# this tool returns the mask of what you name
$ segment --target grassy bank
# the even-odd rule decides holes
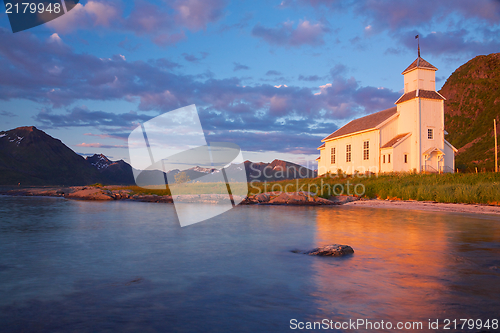
[[[283,190],[288,192],[301,191],[308,191],[317,193],[323,197],[342,194],[357,195],[371,198],[431,201],[450,203],[489,204],[500,205],[500,173],[489,173],[467,174],[397,174],[374,176],[369,177],[362,175],[357,176],[341,177],[336,176],[332,178],[328,177],[268,183],[251,183],[250,193],[266,192]]]
[[[335,195],[356,195],[369,198],[433,201],[447,203],[459,203],[500,205],[500,173],[491,173],[443,174],[394,174],[375,176],[376,175],[366,176],[362,175],[343,177],[338,176],[280,181],[263,183],[253,182],[249,184],[249,195],[274,191],[283,191],[287,192],[306,191],[313,192],[325,198]],[[177,193],[193,194],[210,193],[228,193],[224,183],[197,183],[195,188],[187,188],[183,191]],[[168,186],[159,186],[155,189],[147,189],[136,186],[123,187],[129,189],[135,194],[171,195]]]

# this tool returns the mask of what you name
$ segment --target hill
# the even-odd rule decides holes
[[[87,162],[91,164],[95,168],[99,171],[102,182],[106,184],[117,184],[124,185],[135,184],[132,168],[129,164],[122,160],[116,161],[112,161],[108,159],[105,155],[101,154],[95,154],[90,157],[86,157]]]
[[[458,68],[447,80],[440,92],[446,98],[445,105],[445,119],[446,129],[449,135],[445,138],[459,150],[456,156],[456,164],[457,168],[473,170],[476,166],[481,169],[485,168],[491,171],[494,167],[494,152],[493,119],[497,119],[497,131],[500,131],[500,84],[500,53],[477,56]]]
[[[77,185],[94,183],[100,180],[99,173],[81,156],[77,154],[59,140],[52,137],[32,126],[30,127],[20,127],[12,130],[0,132],[0,184],[5,185],[39,185]]]
[[[95,183],[122,185],[131,185],[135,183],[132,167],[123,160],[112,161],[103,154],[97,154],[84,158],[76,153],[59,140],[32,126],[0,132],[0,185],[45,185],[87,185]],[[299,165],[281,160],[275,160],[271,163],[257,163],[246,161],[242,164],[233,164],[228,167],[228,172],[245,169],[248,181],[272,181],[288,179],[316,177],[315,172]],[[208,168],[194,167],[183,171],[192,181],[204,176],[203,182],[219,182],[221,178],[216,176],[219,170]],[[158,179],[165,179],[162,171],[154,170],[141,173],[141,182],[146,185],[154,185]],[[175,169],[167,173],[174,175],[182,171]]]

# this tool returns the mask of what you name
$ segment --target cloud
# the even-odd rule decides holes
[[[220,0],[178,0],[173,3],[173,7],[176,11],[176,22],[194,31],[201,29],[205,29],[208,24],[219,20],[224,14],[224,8],[227,6],[226,1]]]
[[[113,1],[107,2],[100,2],[91,0],[84,5],[78,3],[71,11],[55,20],[49,21],[46,25],[61,34],[67,34],[79,29],[88,29],[96,27],[105,27],[110,28],[122,22],[122,10],[119,4]]]
[[[129,15],[125,17],[121,1],[107,1],[91,0],[83,5],[79,3],[68,13],[55,20],[48,22],[47,26],[60,34],[69,34],[78,29],[90,30],[97,27],[101,30],[118,31],[129,31],[138,36],[148,36],[157,45],[164,46],[178,43],[186,38],[186,31],[197,31],[201,29],[206,29],[208,25],[217,21],[224,16],[224,10],[227,5],[225,0],[188,0],[166,1],[160,4],[156,4],[143,0],[136,0]]]
[[[359,15],[364,16],[367,20],[365,27],[369,33],[375,30],[380,31],[388,29],[395,31],[420,26],[429,26],[438,21],[442,22],[447,18],[457,14],[467,19],[473,19],[481,21],[485,21],[490,24],[497,24],[500,20],[500,1],[496,0],[479,0],[475,1],[465,0],[442,0],[438,1],[430,0],[411,1],[389,0],[381,0],[377,1],[369,0],[346,1],[336,0],[298,0],[292,2],[295,4],[308,6],[322,10],[326,9],[332,11],[344,13],[350,10]],[[287,0],[288,4],[293,1]]]
[[[278,71],[274,70],[270,70],[268,71],[267,71],[265,75],[268,76],[277,76],[282,75],[282,73]]]
[[[500,43],[496,34],[493,36],[485,36],[482,40],[478,40],[477,36],[472,35],[464,29],[441,32],[433,32],[425,35],[420,33],[420,44],[423,57],[430,54],[436,56],[449,56],[467,58],[479,54],[488,54],[497,52],[500,48]],[[415,40],[413,38],[407,38],[409,34],[414,36],[418,32],[414,30],[409,33],[403,34],[397,34],[395,37],[399,44],[409,50],[415,50]],[[387,52],[397,53],[399,49],[392,49]]]
[[[3,110],[1,111],[0,112],[0,116],[9,117],[16,117],[18,116],[14,114],[14,113]]]
[[[156,66],[160,68],[167,69],[169,70],[183,67],[183,66],[177,63],[165,58],[159,58],[154,60],[148,61],[154,66]]]
[[[307,81],[314,82],[322,80],[325,78],[324,76],[312,75],[307,76],[303,75],[299,75],[298,80],[301,81]]]
[[[248,70],[251,68],[247,66],[236,62],[233,62],[234,67],[233,70],[234,71],[244,70]]]
[[[208,56],[208,53],[206,52],[200,52],[201,56],[198,57],[192,54],[184,53],[182,55],[185,60],[189,62],[196,63],[197,63],[204,59]]]
[[[255,37],[260,38],[272,45],[292,47],[299,47],[303,45],[308,45],[315,46],[324,44],[324,34],[330,30],[320,23],[312,23],[306,20],[304,20],[299,22],[297,26],[294,29],[294,23],[290,21],[284,22],[273,28],[264,27],[260,23],[253,27],[251,34]]]
[[[98,143],[79,143],[81,144],[77,144],[74,146],[80,147],[101,148],[105,149],[120,148],[128,148],[128,146],[126,145],[109,145]]]
[[[58,114],[54,113],[50,110],[44,109],[34,116],[35,120],[40,122],[46,126],[53,127],[89,127],[87,126],[98,127],[107,126],[123,128],[134,128],[141,122],[151,119],[151,116],[141,115],[134,112],[124,113],[119,114],[115,113],[100,111],[92,111],[83,105],[82,107],[76,107],[66,112],[65,114]]]
[[[167,59],[155,59],[148,61],[124,60],[119,54],[103,59],[89,54],[74,53],[72,49],[63,44],[52,45],[48,39],[40,39],[29,33],[16,34],[15,38],[5,29],[0,28],[0,39],[5,42],[0,45],[0,57],[3,64],[0,68],[0,100],[7,100],[20,98],[42,103],[49,106],[37,113],[34,119],[47,127],[86,127],[116,138],[125,138],[136,125],[156,116],[150,113],[146,115],[139,111],[167,112],[190,104],[197,104],[202,123],[208,134],[227,138],[246,145],[244,149],[267,149],[265,137],[272,141],[272,147],[284,150],[296,147],[317,147],[314,137],[330,133],[339,125],[354,117],[391,107],[400,95],[388,89],[361,86],[355,78],[348,78],[343,75],[345,68],[338,64],[330,72],[334,74],[331,78],[325,78],[326,84],[315,88],[307,87],[265,84],[246,85],[238,78],[217,79],[213,74],[195,75],[178,74],[173,72],[179,65]],[[84,106],[69,107],[82,100],[99,101],[129,100],[138,102],[138,112],[112,112],[91,110]],[[49,108],[69,108],[63,112],[53,112]],[[243,135],[253,138],[243,143]],[[296,138],[307,137],[304,141]]]

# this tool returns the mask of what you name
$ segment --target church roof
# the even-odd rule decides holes
[[[393,107],[391,108],[377,112],[367,116],[353,120],[347,124],[331,134],[321,141],[324,141],[339,137],[353,133],[375,128],[395,114],[397,113],[397,107]]]
[[[417,97],[429,99],[444,100],[446,99],[442,96],[442,95],[435,91],[434,91],[419,89],[420,90],[416,90],[406,93],[399,98],[395,103],[396,104],[402,103]]]
[[[402,74],[404,74],[416,68],[423,68],[437,71],[438,69],[434,66],[419,56],[415,61],[402,72]]]
[[[322,144],[322,145],[317,148],[319,150],[325,148],[325,143]]]
[[[445,153],[440,149],[436,147],[432,147],[430,148],[423,153],[423,155],[431,155],[432,152],[436,151],[438,155],[445,155]]]
[[[389,148],[393,147],[400,142],[402,142],[408,135],[408,138],[410,133],[405,133],[404,134],[400,134],[396,136],[389,141],[380,148]]]

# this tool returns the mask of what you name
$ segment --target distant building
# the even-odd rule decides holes
[[[357,172],[363,173],[369,171],[376,173],[383,172],[454,172],[454,154],[458,150],[443,138],[447,133],[444,128],[444,97],[435,90],[435,73],[438,69],[419,56],[408,68],[403,71],[404,79],[404,94],[395,102],[396,106],[352,121],[331,134],[322,140],[323,144],[318,149],[321,155],[318,159],[318,174],[322,175],[328,172],[337,173],[338,168],[344,172],[350,174]]]

